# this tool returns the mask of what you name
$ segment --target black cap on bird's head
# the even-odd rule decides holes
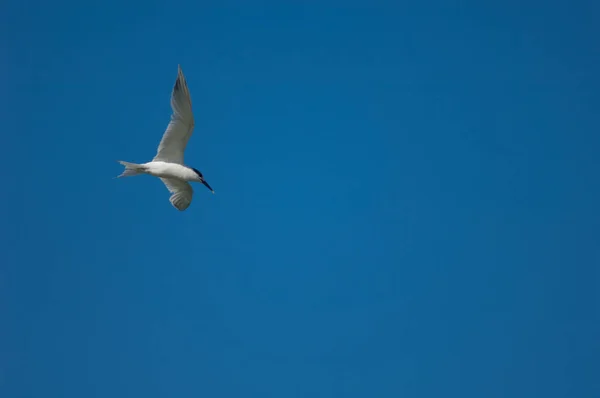
[[[214,193],[214,191],[206,181],[205,181],[203,176],[201,172],[198,170],[194,168],[191,169],[197,174],[200,179],[201,182],[213,193]]]

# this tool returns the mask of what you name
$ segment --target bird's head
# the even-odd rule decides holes
[[[192,169],[196,175],[196,179],[193,180],[199,182],[200,182],[206,186],[213,194],[214,192],[214,191],[206,181],[200,171],[194,168],[192,168]]]

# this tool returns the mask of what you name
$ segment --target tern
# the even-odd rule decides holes
[[[184,211],[190,206],[193,195],[193,188],[189,182],[199,182],[203,184],[214,194],[214,191],[204,178],[203,174],[198,170],[184,164],[184,151],[194,128],[194,120],[190,95],[186,80],[179,64],[178,66],[178,75],[172,90],[171,99],[172,114],[168,125],[159,144],[156,155],[150,162],[140,164],[122,161],[117,161],[126,168],[117,178],[146,174],[160,178],[171,194],[169,201],[178,211]]]

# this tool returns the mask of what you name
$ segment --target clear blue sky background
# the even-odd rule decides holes
[[[0,271],[0,396],[8,398],[155,397],[600,397],[600,211],[600,121],[599,1],[495,1],[384,3],[316,1],[259,2],[77,1],[7,0],[0,5],[2,148]],[[154,178],[112,179],[123,169],[115,160],[150,161],[170,116],[169,95],[180,63],[190,86],[197,123],[185,160],[202,171],[217,193],[213,195],[199,184],[191,207],[183,214],[170,206],[167,189]]]

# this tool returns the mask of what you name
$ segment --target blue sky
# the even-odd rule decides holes
[[[412,2],[230,2],[104,1],[93,4],[73,1],[7,0],[0,5],[1,71],[3,135],[0,260],[0,397],[112,397],[600,397],[599,236],[600,56],[597,50],[599,3],[594,1]],[[171,207],[165,186],[149,176],[113,180],[123,169],[115,160],[150,161],[170,116],[169,95],[180,63],[192,93],[196,127],[186,152],[186,163],[201,170],[216,192],[215,196],[199,184],[191,207],[183,213]]]

